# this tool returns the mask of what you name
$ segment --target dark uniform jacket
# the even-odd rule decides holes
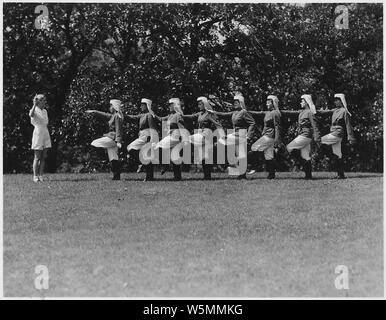
[[[122,142],[122,130],[123,120],[119,115],[118,113],[114,113],[114,114],[97,111],[96,110],[96,114],[100,115],[106,118],[109,118],[108,125],[109,123],[109,132],[103,135],[104,136],[108,137],[115,141],[115,142],[120,143]]]

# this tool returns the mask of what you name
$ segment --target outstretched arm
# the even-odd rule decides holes
[[[285,115],[289,117],[297,119],[295,118],[298,116],[300,112],[300,110],[280,110],[281,114]]]
[[[249,113],[253,115],[260,116],[264,116],[266,113],[266,111],[258,111],[248,110]]]
[[[334,111],[333,109],[319,109],[318,111],[317,109],[317,114],[319,114],[325,116],[332,115]]]
[[[221,112],[212,110],[208,110],[208,112],[216,115],[222,117],[231,117],[233,113],[234,112]]]
[[[111,113],[107,113],[95,110],[86,110],[86,113],[99,115],[107,118],[109,118],[113,115]]]
[[[134,121],[140,119],[141,115],[140,114],[138,115],[124,115],[125,120]]]
[[[153,115],[154,119],[155,119],[161,122],[167,120],[168,120],[169,116],[165,116],[161,117],[155,114]]]
[[[181,114],[181,117],[185,119],[197,119],[199,115],[199,113],[195,113],[193,114]]]

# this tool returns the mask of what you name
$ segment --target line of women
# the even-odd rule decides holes
[[[329,110],[316,110],[310,94],[301,95],[300,110],[280,110],[279,105],[279,99],[273,95],[268,95],[266,103],[267,111],[253,111],[247,109],[243,96],[239,95],[234,96],[233,106],[234,110],[229,112],[220,112],[213,110],[212,105],[205,96],[197,98],[198,112],[188,115],[183,112],[180,99],[174,98],[169,100],[169,114],[165,116],[157,116],[152,109],[152,101],[143,97],[141,101],[141,114],[123,116],[121,109],[122,105],[120,100],[110,100],[110,114],[89,109],[87,112],[101,115],[108,118],[109,132],[102,137],[92,142],[93,146],[107,149],[108,156],[110,161],[114,180],[120,180],[121,166],[118,156],[118,149],[122,147],[122,124],[124,120],[139,122],[139,133],[138,138],[129,144],[127,148],[129,155],[138,161],[144,163],[143,154],[144,149],[152,153],[162,150],[163,157],[170,156],[170,161],[173,168],[174,180],[178,181],[182,179],[181,170],[181,152],[183,147],[188,144],[194,146],[198,151],[200,163],[203,165],[204,179],[211,180],[213,157],[213,150],[220,147],[225,148],[234,147],[237,164],[246,163],[250,154],[263,153],[268,174],[267,179],[274,179],[277,165],[275,158],[276,152],[282,145],[282,116],[297,117],[297,137],[286,146],[286,150],[297,163],[301,165],[305,174],[305,179],[312,179],[311,142],[313,141],[335,161],[339,180],[344,178],[342,142],[346,134],[350,144],[355,143],[355,139],[350,120],[350,115],[344,94],[334,94],[334,108]],[[331,125],[329,133],[320,137],[317,113],[323,116],[331,115]],[[247,165],[232,166],[228,169],[230,174],[237,175],[237,179],[246,179]],[[152,181],[154,177],[154,158],[148,157],[145,161],[146,181]],[[219,118],[227,118],[231,120],[233,129],[231,134],[226,135]],[[184,121],[188,119],[195,121],[198,131],[191,136]],[[166,135],[162,140],[158,141],[158,126],[160,122],[165,125]],[[260,121],[262,116],[263,130],[259,139],[254,139],[258,131],[256,121]],[[218,133],[217,142],[213,140],[213,129]]]

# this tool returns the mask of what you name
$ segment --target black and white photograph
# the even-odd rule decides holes
[[[319,299],[384,298],[383,133],[383,3],[370,2],[149,2],[2,2],[2,250],[2,292],[4,298],[62,299],[114,298],[123,299]],[[160,311],[152,307],[142,313],[157,315]],[[184,313],[201,314],[193,307]]]

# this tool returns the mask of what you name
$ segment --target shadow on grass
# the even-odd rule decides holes
[[[383,173],[379,173],[381,174],[368,174],[356,176],[348,176],[348,179],[368,178],[383,177]]]
[[[362,175],[354,176],[350,175],[346,175],[346,179],[342,179],[343,181],[348,180],[354,179],[375,178],[383,177],[383,174],[366,174]],[[280,172],[276,174],[276,178],[273,180],[305,180],[304,177],[300,176],[293,177],[289,176],[280,176]],[[314,177],[310,180],[306,180],[308,181],[325,180],[340,180],[333,176],[322,176],[324,177],[316,176],[312,176]],[[254,176],[248,176],[248,180],[268,180],[264,177],[258,176],[252,177]]]
[[[219,181],[235,179],[236,178],[224,177],[217,177],[213,178],[210,180],[205,180],[202,178],[188,177],[186,178],[182,177],[182,180],[178,181],[174,181],[173,178],[174,177],[155,177],[154,180],[148,182],[166,182],[164,181],[175,182],[194,181],[205,181],[209,182],[214,181]],[[144,181],[144,178],[125,178],[124,181]]]
[[[64,178],[62,179],[49,179],[49,180],[47,179],[48,182],[59,182],[63,181],[70,182],[76,182],[91,181],[95,181],[99,179],[93,178],[73,178],[75,179],[68,178]]]
[[[189,176],[189,173],[187,177],[182,176],[182,181],[206,181],[209,183],[213,181],[238,180],[236,176],[228,176],[226,173],[222,176],[215,176],[210,180],[204,180],[204,178],[200,176],[196,177]],[[69,178],[55,179],[50,179],[46,181],[53,182],[74,182],[95,181],[100,180],[95,177],[81,178],[83,177],[72,178],[74,179]],[[345,180],[357,179],[376,178],[383,178],[383,174],[373,174],[353,175],[348,173]],[[304,180],[303,176],[281,176],[281,172],[277,172],[274,181],[281,180]],[[161,176],[156,176],[152,182],[163,182],[167,181],[171,182],[175,182],[173,179],[173,174],[169,175]],[[139,176],[140,177],[121,177],[121,181],[129,181],[142,182],[145,178],[144,174],[143,177]],[[255,181],[263,181],[267,180],[265,175],[263,176],[260,175],[256,176],[252,175],[248,175],[246,180]],[[315,176],[309,181],[326,180],[339,180],[332,176]],[[106,178],[106,180],[111,180],[111,178]],[[288,174],[287,172],[282,174]]]

